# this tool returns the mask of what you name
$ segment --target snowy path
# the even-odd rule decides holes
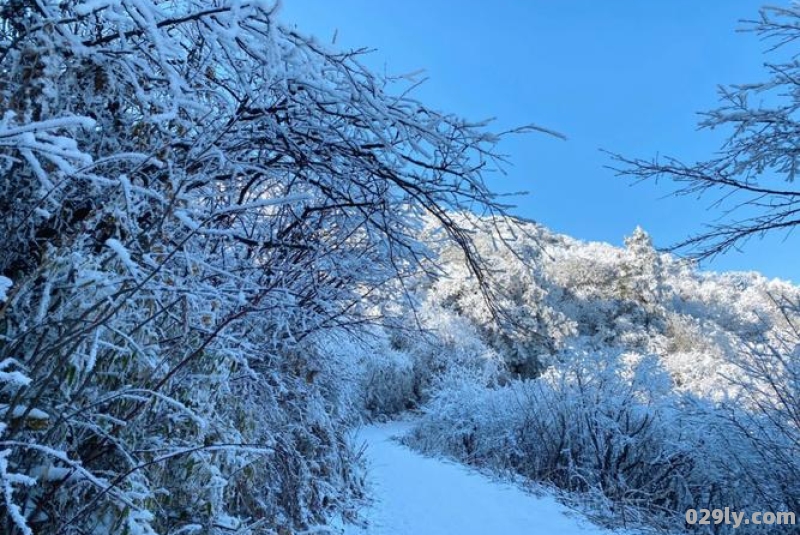
[[[405,432],[412,424],[401,422],[367,427],[359,435],[367,444],[371,483],[376,501],[366,514],[370,525],[365,528],[349,526],[345,529],[345,535],[545,535],[597,535],[609,533],[576,518],[565,516],[566,509],[551,497],[537,498],[515,487],[494,481],[459,465],[418,455],[390,438]]]

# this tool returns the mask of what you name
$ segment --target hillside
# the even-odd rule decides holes
[[[621,248],[601,243],[584,243],[532,223],[492,219],[475,223],[477,251],[492,269],[487,281],[496,309],[492,310],[476,282],[463,267],[455,250],[445,247],[439,254],[446,275],[416,290],[420,306],[408,321],[420,322],[431,334],[425,341],[388,332],[393,352],[382,352],[383,376],[367,386],[377,400],[386,395],[387,408],[397,408],[396,392],[379,391],[385,384],[406,385],[406,394],[428,414],[406,442],[426,452],[445,455],[502,472],[509,470],[574,493],[568,500],[583,504],[599,520],[614,525],[640,523],[675,529],[685,509],[696,507],[714,508],[737,502],[742,510],[758,507],[783,511],[797,506],[797,462],[798,308],[800,288],[784,281],[767,279],[756,273],[713,273],[701,271],[688,262],[656,251],[644,230],[636,229]]]
[[[0,533],[11,535],[294,535],[357,527],[374,493],[369,478],[397,475],[404,465],[470,490],[463,498],[487,497],[487,513],[530,521],[536,503],[515,488],[506,492],[439,460],[427,462],[395,444],[378,452],[398,461],[388,473],[370,469],[355,430],[413,409],[422,415],[402,440],[417,452],[471,465],[485,473],[552,490],[559,498],[611,528],[683,529],[686,509],[797,511],[800,505],[800,288],[755,274],[706,274],[683,260],[655,251],[646,233],[637,228],[621,248],[575,240],[513,217],[487,180],[504,172],[503,140],[517,134],[552,135],[534,124],[501,131],[431,107],[413,98],[415,79],[371,71],[358,51],[339,51],[280,22],[275,0],[0,0]],[[739,532],[770,532],[752,524]]]

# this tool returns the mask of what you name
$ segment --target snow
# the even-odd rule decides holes
[[[113,250],[132,275],[135,277],[139,274],[138,266],[133,261],[128,250],[125,247],[118,239],[110,238],[105,241],[107,246]]]
[[[27,418],[35,420],[45,420],[49,419],[49,415],[41,410],[34,408],[30,409],[26,406],[16,405],[12,411],[12,418],[21,418],[27,413]],[[0,404],[0,415],[5,416],[8,411],[8,405],[4,404]]]
[[[36,483],[35,479],[22,474],[12,473],[8,471],[8,458],[13,451],[9,449],[0,450],[0,488],[7,514],[22,535],[33,535],[32,530],[28,527],[20,506],[13,501],[14,485],[27,486],[31,486]]]
[[[117,2],[106,0],[89,0],[89,1],[74,7],[77,16],[85,16],[90,14],[93,12],[108,8]]]
[[[69,468],[57,467],[51,464],[47,465],[44,465],[32,467],[30,471],[31,476],[40,481],[54,482],[64,480],[74,474],[74,470]]]
[[[19,363],[14,359],[8,358],[0,361],[0,382],[5,382],[20,386],[25,386],[30,385],[31,379],[24,375],[23,373],[14,371],[5,371],[9,366],[14,365],[19,366]]]
[[[97,122],[89,117],[79,116],[67,116],[64,117],[30,123],[14,127],[4,127],[0,132],[0,139],[21,135],[27,133],[71,128],[76,127],[93,128]]]
[[[366,512],[367,526],[347,525],[344,530],[344,535],[487,535],[532,535],[541,534],[578,535],[596,535],[613,533],[592,525],[576,516],[567,516],[568,510],[551,496],[537,497],[515,486],[493,480],[466,467],[449,462],[419,455],[393,439],[411,428],[414,422],[404,421],[365,427],[357,437],[366,443],[372,489],[375,502]]]

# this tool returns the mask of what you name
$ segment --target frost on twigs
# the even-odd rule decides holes
[[[24,474],[14,472],[9,466],[9,457],[12,453],[11,449],[6,448],[3,440],[6,436],[7,424],[0,422],[0,489],[2,490],[3,506],[14,526],[26,535],[31,535],[32,532],[22,512],[19,499],[14,496],[17,489],[34,485],[36,480]],[[30,379],[24,374],[18,371],[7,371],[12,367],[19,364],[13,359],[8,358],[0,361],[0,389],[24,387],[30,385]]]
[[[35,486],[12,485],[1,532],[24,532],[23,524],[43,533],[182,533],[248,533],[312,529],[335,515],[350,516],[363,488],[358,458],[344,432],[359,412],[351,391],[358,365],[323,342],[382,321],[394,312],[380,305],[438,270],[433,253],[418,235],[426,215],[437,221],[445,238],[461,250],[471,274],[482,276],[481,262],[468,229],[453,213],[470,210],[492,214],[503,211],[482,180],[484,171],[502,163],[492,150],[498,138],[477,126],[429,109],[406,95],[388,95],[385,81],[361,66],[356,55],[328,50],[277,22],[275,2],[122,0],[42,2],[11,1],[0,5],[0,268],[0,363],[13,356],[19,364],[1,369],[4,379],[31,383],[0,388],[8,473],[27,475],[71,470],[64,478],[44,477]]]
[[[8,292],[10,288],[11,288],[13,284],[11,280],[6,277],[0,276],[0,304],[6,301],[8,297]]]

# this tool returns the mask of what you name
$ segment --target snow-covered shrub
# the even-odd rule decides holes
[[[388,416],[396,414],[414,407],[418,400],[414,391],[414,366],[411,358],[408,354],[391,349],[388,345],[378,347],[376,351],[368,353],[362,362],[363,372],[362,384],[364,408],[369,416]]]
[[[417,400],[414,394],[414,372],[412,358],[406,353],[398,350],[392,346],[391,338],[386,329],[374,327],[362,329],[355,337],[352,333],[325,333],[314,338],[321,339],[320,352],[321,362],[331,363],[335,369],[320,375],[319,380],[332,382],[331,389],[347,401],[338,403],[341,409],[350,412],[354,422],[359,421],[362,417],[373,418],[393,415],[411,408]]]
[[[716,323],[704,317],[685,314],[668,313],[666,320],[667,328],[661,343],[663,353],[662,361],[672,377],[677,390],[694,393],[705,398],[721,401],[735,395],[735,391],[729,379],[738,375],[735,367],[729,362],[728,356],[737,350],[738,339],[731,333],[723,329]]]
[[[359,374],[349,368],[360,364],[331,352],[324,335],[346,336],[383,320],[375,303],[403,293],[404,283],[437,271],[431,250],[416,237],[426,214],[438,222],[444,238],[458,244],[476,275],[482,267],[470,234],[447,212],[481,205],[489,214],[501,210],[482,180],[478,159],[492,159],[495,136],[457,118],[430,110],[407,96],[388,96],[385,81],[363,68],[353,54],[333,52],[277,22],[275,1],[134,0],[31,2],[13,0],[0,5],[0,319],[0,363],[12,357],[30,382],[25,388],[0,384],[3,501],[0,507],[0,531],[75,534],[266,533],[310,528],[349,511],[362,490],[353,448],[346,440]]]
[[[560,298],[554,307],[575,323],[577,334],[586,342],[590,342],[598,349],[608,346],[618,346],[641,352],[649,352],[654,350],[651,344],[653,337],[663,330],[664,296],[668,289],[664,279],[663,258],[654,249],[648,235],[638,227],[633,235],[626,239],[626,248],[618,248],[602,243],[583,243],[567,238],[548,248],[544,269],[545,275],[560,292]]]
[[[5,449],[0,449],[0,488],[3,500],[0,510],[5,510],[8,517],[8,522],[22,533],[26,535],[32,534],[15,494],[19,487],[36,485],[36,479],[25,474],[15,473],[9,470],[8,458],[14,451],[7,446]],[[24,373],[12,368],[20,366],[14,359],[6,358],[0,362],[0,389],[6,392],[17,393],[30,385],[31,381]],[[37,410],[33,409],[28,411],[18,411],[10,416],[18,418],[30,418],[31,421],[46,420],[47,414]],[[8,421],[8,413],[12,410],[7,403],[0,407],[3,413],[4,420]],[[0,422],[0,441],[5,439],[7,424]]]
[[[751,446],[754,454],[749,456],[736,456],[734,460],[751,484],[758,489],[771,510],[797,511],[800,507],[800,331],[792,328],[769,340],[748,345],[730,359],[739,373],[731,376],[730,381],[737,390],[739,396],[727,405],[727,416],[738,432]],[[788,309],[786,314],[798,312],[798,302],[789,301],[782,304]]]
[[[423,405],[452,376],[480,377],[483,385],[495,384],[505,373],[504,364],[497,354],[483,342],[471,321],[430,303],[424,303],[417,309],[405,311],[407,315],[381,329],[364,330],[357,338],[339,339],[334,348],[335,353],[347,353],[355,361],[358,372],[358,404],[368,417],[388,416]]]
[[[393,340],[393,344],[412,358],[414,373],[414,392],[417,400],[425,402],[442,387],[442,381],[446,381],[451,377],[463,375],[478,378],[485,385],[493,384],[507,373],[506,362],[482,337],[478,327],[469,319],[441,306],[429,300],[415,313],[414,320],[418,322],[423,332],[415,335],[410,324],[406,330],[396,332]]]
[[[704,401],[672,395],[669,376],[652,356],[597,354],[574,354],[574,359],[560,370],[551,370],[539,379],[513,382],[506,387],[490,389],[471,381],[454,382],[434,399],[421,423],[407,441],[425,452],[449,455],[470,463],[503,471],[510,471],[573,493],[569,499],[591,505],[593,514],[611,523],[645,523],[674,528],[687,508],[764,505],[756,499],[756,489],[738,485],[743,472],[732,462],[732,452],[744,456],[753,454],[750,445],[739,439],[733,427]]]
[[[511,374],[526,377],[535,377],[551,364],[553,354],[563,345],[565,339],[574,333],[575,324],[557,309],[561,293],[551,286],[541,270],[542,242],[550,235],[538,226],[516,223],[508,219],[485,218],[466,222],[475,233],[476,248],[489,268],[484,274],[484,280],[479,280],[464,267],[461,253],[450,244],[439,249],[439,259],[447,265],[446,276],[441,277],[431,286],[426,295],[428,302],[468,320],[484,344],[497,354]],[[492,298],[487,300],[487,292]]]

